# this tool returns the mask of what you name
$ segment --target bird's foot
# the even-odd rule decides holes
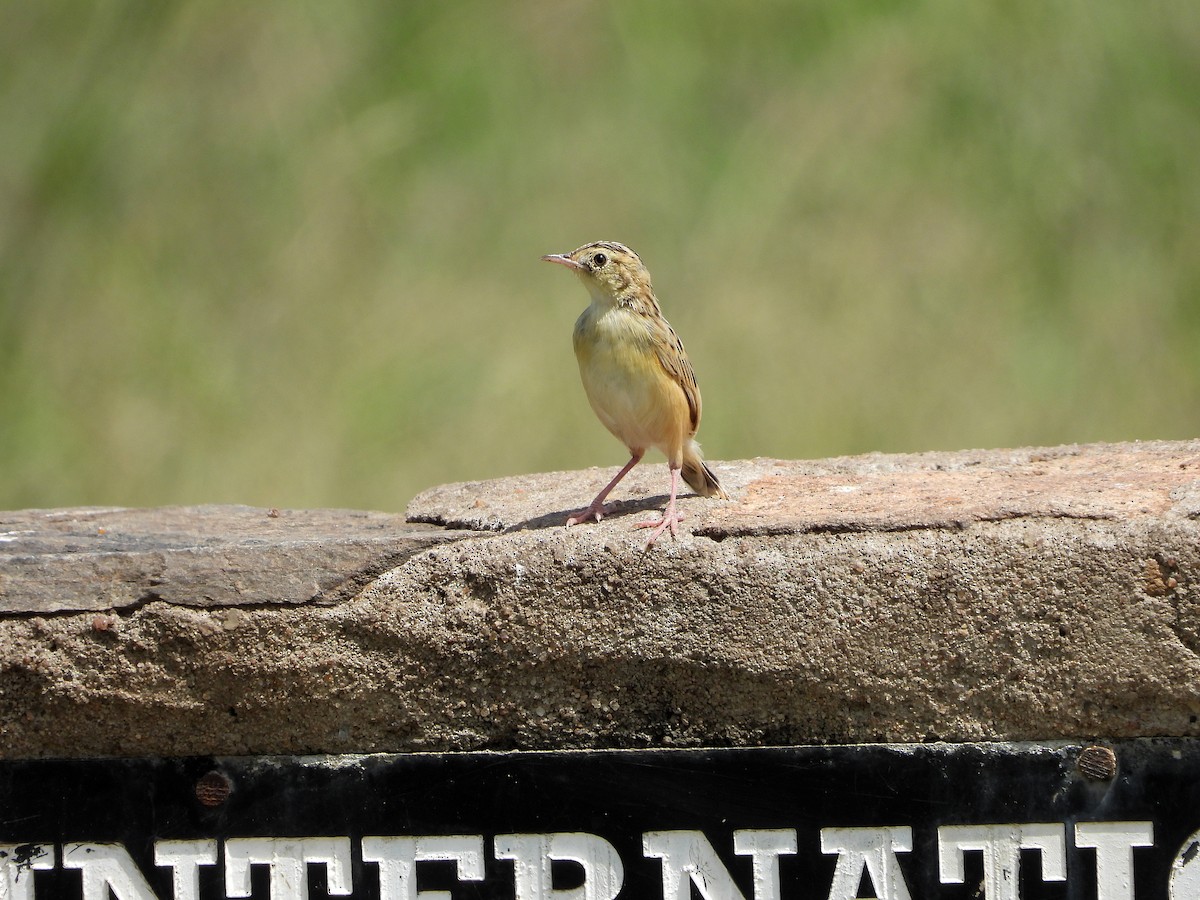
[[[603,519],[607,512],[603,503],[593,503],[581,512],[574,514],[567,518],[565,525],[567,527],[591,521],[599,522]]]
[[[644,546],[649,548],[668,528],[673,538],[676,538],[678,533],[678,525],[683,516],[675,512],[673,508],[668,507],[664,512],[661,519],[649,520],[634,524],[638,528],[649,528],[653,529],[648,536]]]

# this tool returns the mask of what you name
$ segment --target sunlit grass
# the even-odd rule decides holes
[[[687,343],[705,393],[704,448],[713,459],[1196,436],[1200,411],[1200,8],[1187,3],[972,6],[935,0],[911,4],[668,4],[236,5],[51,4],[9,11],[0,42],[0,459],[0,506],[214,502],[397,508],[428,484],[536,470],[619,464],[624,453],[587,410],[570,352],[570,327],[587,298],[575,281],[536,257],[603,237],[632,244],[649,263],[665,310]]]

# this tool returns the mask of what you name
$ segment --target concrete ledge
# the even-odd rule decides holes
[[[155,599],[187,606],[245,606],[263,603],[334,603],[356,592],[364,583],[421,550],[456,537],[446,530],[408,524],[403,517],[375,512],[332,510],[272,510],[235,506],[200,506],[150,509],[90,508],[0,512],[0,614],[99,610],[130,611]]]
[[[1200,735],[1200,441],[716,464],[733,501],[685,500],[685,533],[643,552],[634,521],[664,501],[665,466],[640,466],[618,493],[629,500],[601,524],[562,529],[565,514],[584,505],[612,470],[546,474],[435,488],[412,501],[409,523],[378,513],[230,508],[0,512],[0,756],[175,755],[941,740],[1030,740]]]

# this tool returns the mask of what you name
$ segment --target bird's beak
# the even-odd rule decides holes
[[[571,269],[580,271],[584,270],[584,266],[565,254],[549,254],[541,257],[541,260],[559,264]]]

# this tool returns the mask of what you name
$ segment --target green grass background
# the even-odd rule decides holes
[[[597,238],[630,243],[650,265],[665,311],[686,342],[705,395],[702,441],[714,459],[1198,436],[1200,420],[1200,8],[1193,0],[818,2],[413,3],[73,2],[5,4],[0,32],[0,507],[213,502],[399,509],[423,486],[523,472],[622,463],[625,451],[594,420],[578,383],[569,331],[587,296],[571,276],[537,259]]]

